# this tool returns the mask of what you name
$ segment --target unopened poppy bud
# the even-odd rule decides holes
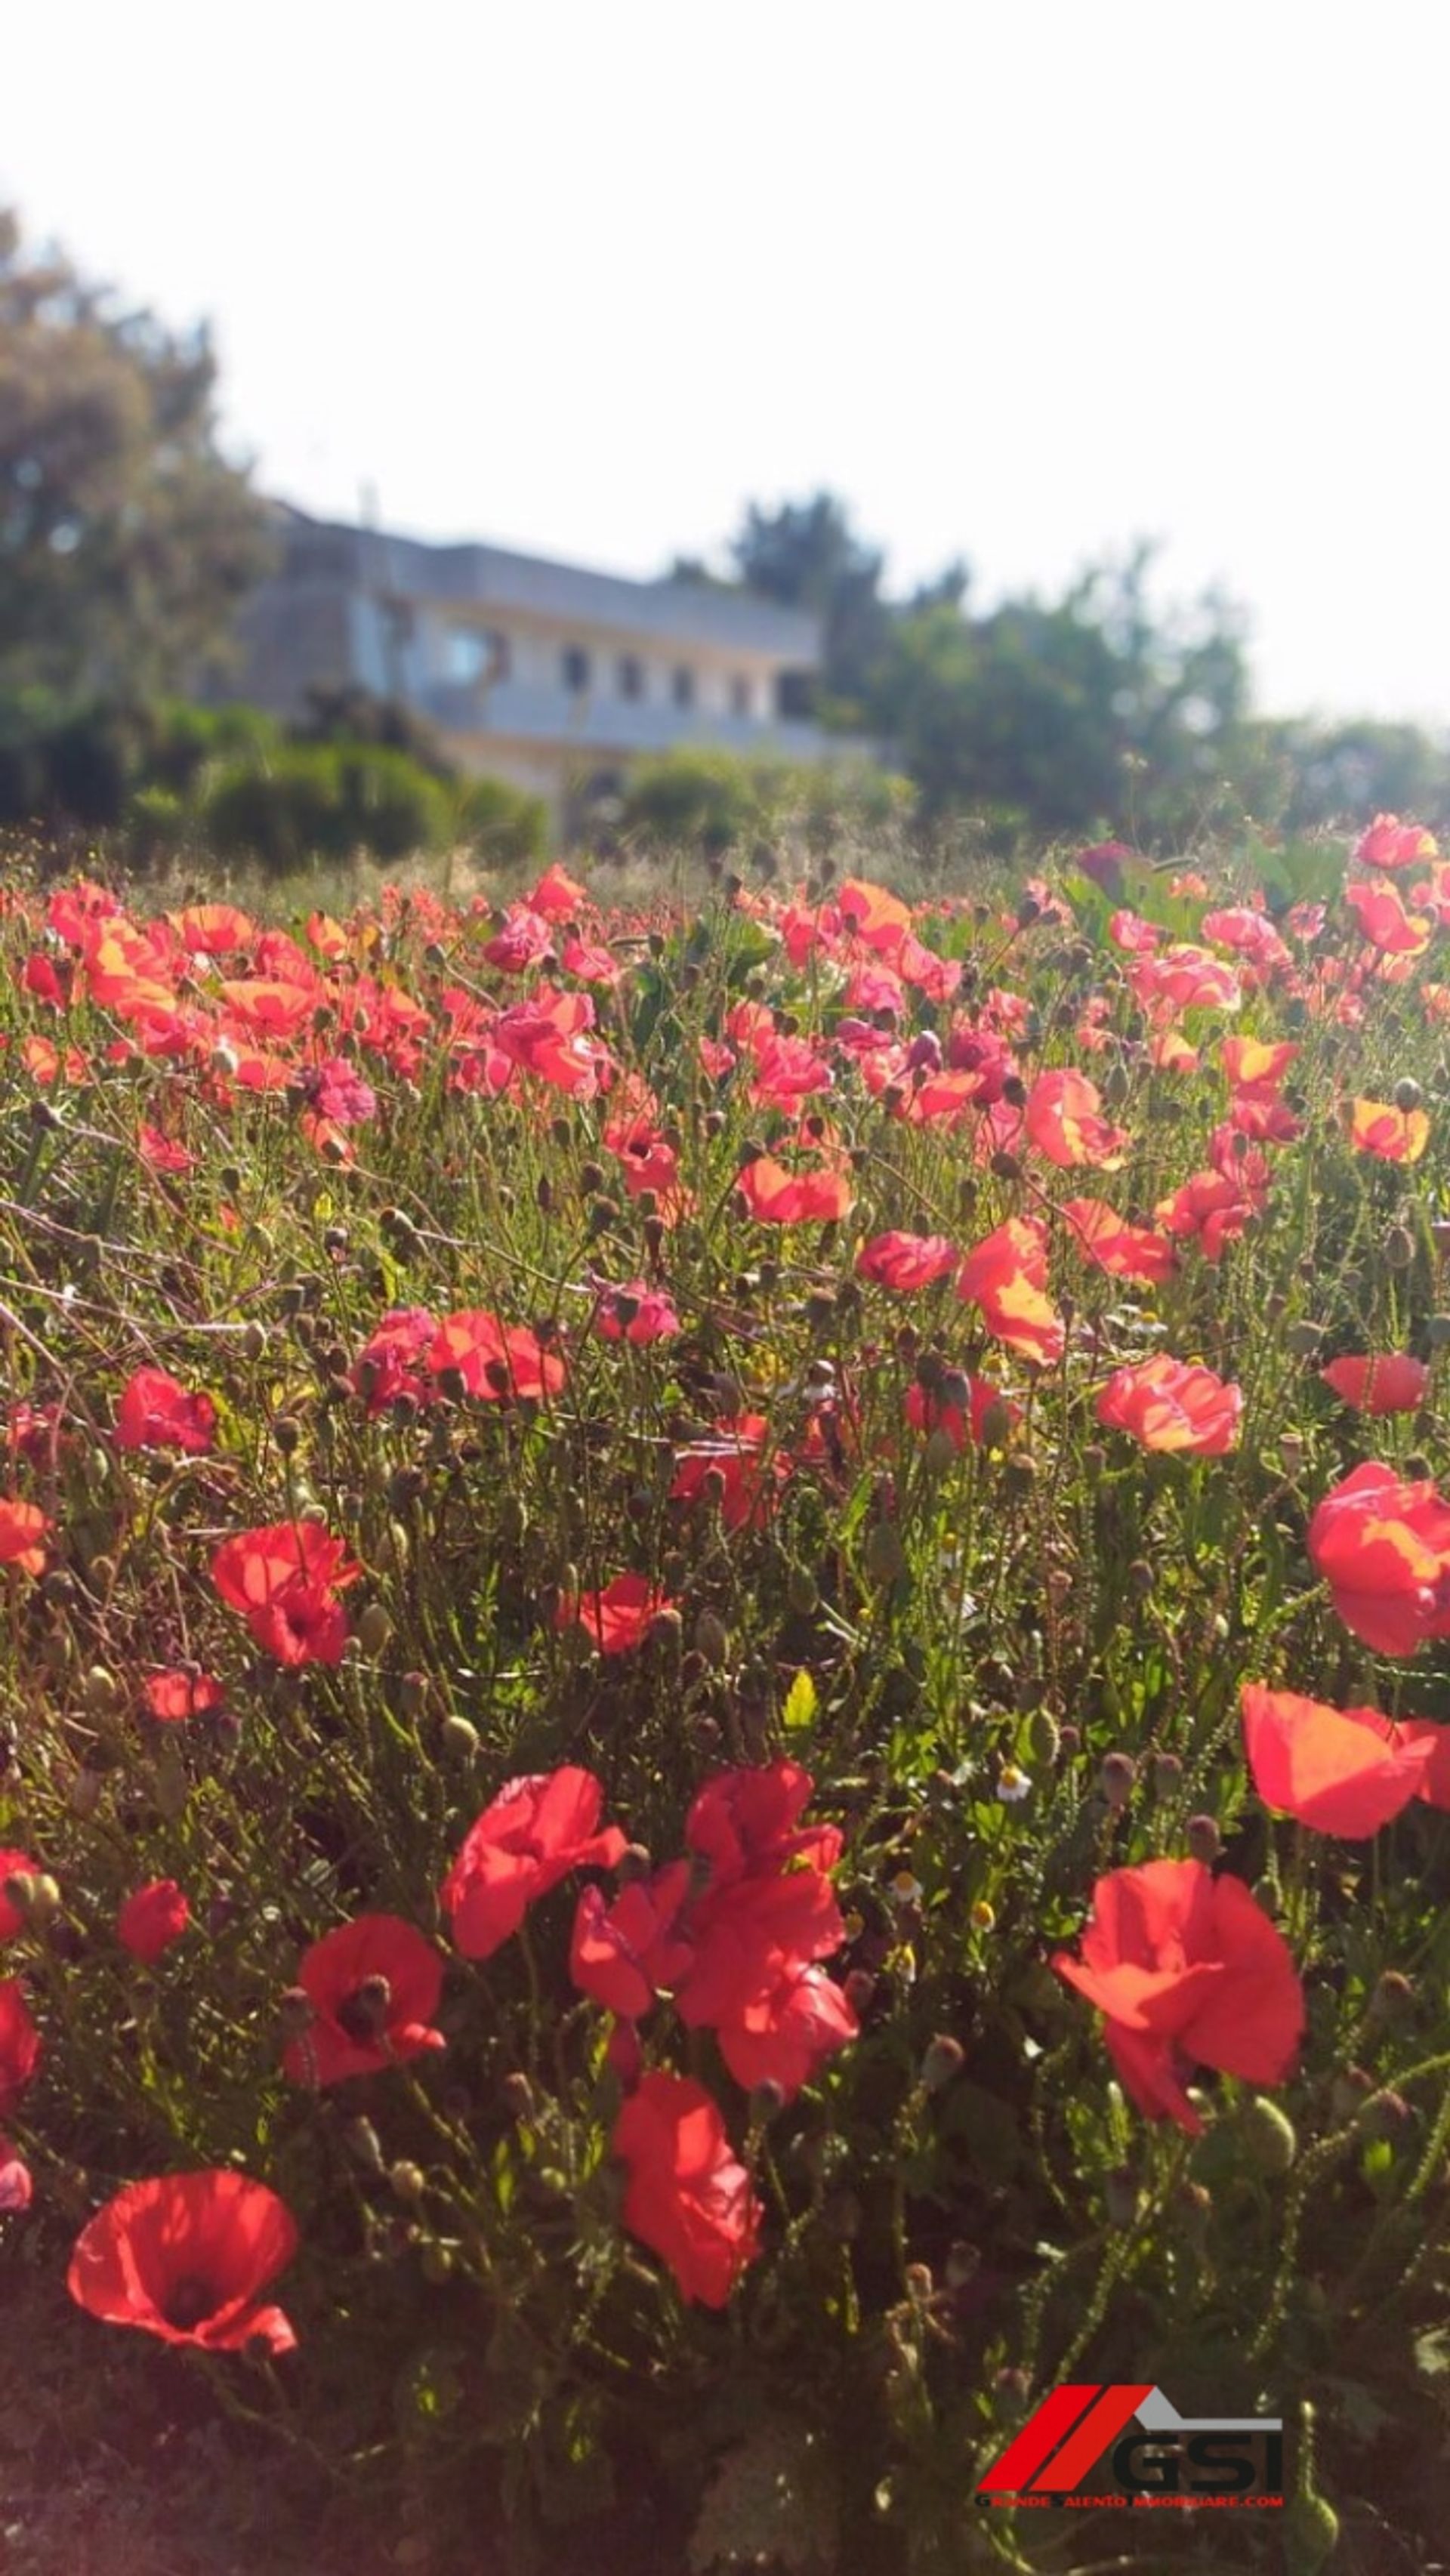
[[[997,1149],[990,1158],[989,1167],[994,1176],[1008,1183],[1014,1183],[1022,1179],[1024,1167],[1019,1157],[1006,1149]]]
[[[845,1977],[843,1990],[848,2003],[858,2018],[863,2018],[873,2002],[877,1988],[877,1979],[863,1968],[852,1968]]]
[[[692,1637],[693,1646],[704,1658],[707,1664],[717,1670],[722,1669],[728,1660],[729,1650],[729,1636],[724,1624],[715,1612],[707,1608],[701,1610],[694,1623]]]
[[[1120,2166],[1111,2170],[1105,2178],[1104,2197],[1109,2224],[1119,2227],[1129,2227],[1137,2216],[1140,2199],[1138,2178],[1128,2166]]]
[[[675,1606],[667,1604],[659,1609],[650,1620],[647,1632],[649,1642],[658,1647],[677,1647],[682,1639],[683,1623],[681,1613]]]
[[[1399,1970],[1387,1969],[1379,1976],[1370,2000],[1367,2016],[1372,2023],[1380,2025],[1402,2021],[1413,2012],[1415,1999],[1413,1986],[1408,1978]]]
[[[915,2305],[923,2306],[933,2297],[935,2290],[934,2278],[930,2266],[921,2262],[911,2262],[905,2266],[904,2279],[908,2294]]]
[[[116,1706],[120,1696],[119,1686],[114,1676],[105,1667],[93,1666],[85,1675],[81,1690],[82,1701],[88,1712],[98,1715],[108,1712]]]
[[[1136,1780],[1137,1767],[1132,1757],[1123,1751],[1113,1751],[1105,1756],[1099,1769],[1099,1787],[1109,1807],[1118,1811],[1127,1805]]]
[[[819,1604],[819,1590],[814,1578],[806,1568],[792,1567],[787,1584],[787,1597],[790,1609],[799,1616],[808,1617],[814,1614]]]
[[[1158,1795],[1166,1797],[1171,1796],[1181,1783],[1183,1772],[1182,1759],[1175,1753],[1165,1751],[1155,1753],[1152,1760],[1153,1787]]]
[[[1414,1241],[1407,1228],[1400,1224],[1387,1229],[1381,1245],[1382,1255],[1387,1267],[1394,1271],[1401,1272],[1410,1268],[1414,1258]]]
[[[242,1354],[249,1363],[256,1363],[265,1355],[268,1339],[266,1329],[259,1319],[253,1318],[246,1325],[241,1337]]]
[[[404,1673],[398,1682],[399,1701],[403,1712],[410,1716],[418,1716],[426,1706],[429,1690],[428,1676],[420,1671],[413,1670]]]
[[[820,2215],[821,2225],[833,2240],[842,2244],[852,2242],[860,2232],[863,2215],[862,2206],[856,2194],[847,2188],[838,2188],[828,2194],[822,2204]]]
[[[284,1992],[280,2000],[278,2015],[280,2032],[284,2041],[294,2041],[305,2037],[315,2019],[315,2009],[311,1998],[304,1988],[294,1986]]]
[[[1019,2367],[1009,2366],[996,2371],[992,2385],[994,2410],[1000,2420],[1011,2421],[1020,2414],[1031,2392],[1031,2382],[1029,2374]]]
[[[102,1794],[102,1775],[93,1768],[83,1766],[73,1774],[66,1793],[69,1810],[79,1818],[88,1819],[96,1814]]]
[[[1155,1579],[1153,1567],[1144,1559],[1136,1559],[1129,1564],[1127,1571],[1127,1587],[1130,1594],[1138,1599],[1145,1600],[1150,1597],[1154,1589]]]
[[[962,2044],[950,2034],[938,2034],[930,2043],[921,2061],[920,2081],[927,2094],[933,2094],[943,2089],[961,2070],[966,2056]]]
[[[301,1423],[292,1415],[281,1415],[275,1419],[272,1425],[272,1437],[279,1452],[285,1459],[295,1455],[301,1443],[302,1433]]]
[[[457,1712],[450,1712],[440,1726],[440,1742],[445,1753],[454,1760],[470,1760],[478,1752],[480,1741],[478,1730],[469,1719]]]
[[[1292,2498],[1283,2515],[1283,2534],[1286,2546],[1286,2563],[1296,2571],[1296,2576],[1319,2576],[1337,2549],[1341,2530],[1340,2518],[1328,2500],[1320,2493],[1306,2490]]]
[[[1267,2176],[1283,2175],[1290,2170],[1298,2153],[1298,2140],[1293,2125],[1280,2107],[1265,2096],[1255,2095],[1242,2109],[1237,2124],[1249,2161],[1257,2171]]]
[[[1205,1865],[1211,1865],[1217,1858],[1221,1849],[1221,1836],[1218,1824],[1211,1815],[1200,1813],[1189,1819],[1186,1828],[1186,1838],[1191,1858]]]
[[[700,1481],[700,1492],[702,1500],[711,1508],[718,1508],[723,1501],[726,1490],[726,1479],[720,1467],[712,1465],[705,1469]]]
[[[53,1607],[64,1608],[72,1606],[77,1598],[77,1587],[74,1578],[66,1568],[52,1568],[44,1577],[40,1587],[44,1600]]]
[[[1361,2117],[1364,2131],[1371,2137],[1394,2142],[1411,2124],[1415,2114],[1404,2096],[1391,2089],[1374,2093],[1365,2103]]]
[[[1004,1447],[1010,1434],[1012,1423],[1011,1410],[1001,1397],[995,1395],[981,1413],[979,1429],[981,1446],[994,1451]]]
[[[617,1865],[617,1876],[622,1886],[638,1883],[649,1878],[652,1872],[652,1857],[647,1847],[639,1843],[632,1843],[626,1847]]]
[[[455,2260],[452,2250],[442,2243],[430,2239],[422,2248],[420,2264],[424,2279],[432,2286],[442,2286],[452,2277],[455,2267]]]
[[[1336,2072],[1330,2090],[1330,2105],[1334,2119],[1343,2122],[1356,2116],[1361,2110],[1366,2099],[1374,2090],[1373,2079],[1365,2069],[1352,2066]]]
[[[1311,1358],[1318,1352],[1323,1340],[1323,1327],[1310,1319],[1299,1319],[1289,1326],[1285,1336],[1285,1346],[1290,1355],[1299,1358]]]
[[[897,1581],[906,1571],[906,1556],[899,1532],[893,1523],[881,1520],[874,1525],[868,1536],[864,1552],[865,1569],[873,1583],[884,1587]]]
[[[1037,1478],[1036,1460],[1028,1453],[1022,1452],[1009,1457],[1003,1475],[1008,1494],[1018,1499],[1024,1498],[1032,1492]]]
[[[465,1401],[468,1391],[467,1381],[461,1369],[454,1365],[450,1365],[438,1371],[438,1383],[440,1392],[449,1402],[458,1403]]]
[[[1392,1095],[1394,1106],[1402,1112],[1407,1114],[1422,1106],[1424,1095],[1421,1084],[1413,1078],[1406,1077],[1399,1080],[1394,1087]]]
[[[372,1657],[380,1655],[387,1645],[392,1634],[392,1620],[387,1608],[380,1602],[375,1601],[368,1604],[358,1618],[356,1630],[357,1639],[365,1655]]]
[[[417,2164],[408,2160],[399,2160],[389,2168],[388,2179],[390,2187],[396,2197],[406,2204],[416,2204],[424,2197],[427,2186],[425,2173]]]
[[[1062,1747],[1062,1730],[1051,1711],[1039,1707],[1030,1714],[1024,1730],[1025,1747],[1031,1760],[1042,1767],[1057,1760]]]
[[[505,2106],[513,2120],[521,2122],[531,2118],[534,2108],[534,2096],[529,2077],[521,2070],[515,2070],[504,2077],[501,2089]]]
[[[957,1451],[955,1442],[945,1427],[939,1425],[928,1434],[923,1450],[922,1459],[924,1471],[932,1480],[938,1480],[950,1473],[956,1461]]]
[[[969,1919],[973,1928],[983,1934],[988,1934],[995,1929],[997,1919],[995,1910],[989,1901],[984,1898],[979,1898],[972,1903]]]
[[[365,2170],[378,2173],[385,2169],[381,2146],[376,2129],[367,2117],[357,2116],[348,2122],[342,2133],[347,2150]]]
[[[390,1512],[401,1515],[411,1510],[418,1502],[426,1489],[426,1477],[423,1470],[414,1463],[395,1470],[389,1478],[387,1486],[387,1499]]]

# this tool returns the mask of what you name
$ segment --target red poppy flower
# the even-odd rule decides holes
[[[718,1507],[724,1527],[729,1531],[761,1526],[774,1512],[782,1488],[792,1472],[790,1460],[777,1449],[765,1455],[771,1428],[765,1415],[747,1414],[717,1420],[709,1437],[677,1451],[677,1467],[670,1491],[671,1499],[694,1503],[703,1498],[709,1477],[719,1481]]]
[[[1352,856],[1354,866],[1368,870],[1398,870],[1429,862],[1438,856],[1438,844],[1433,834],[1426,828],[1413,823],[1402,823],[1396,815],[1381,813],[1357,841]]]
[[[421,1931],[400,1917],[379,1913],[363,1915],[321,1937],[306,1950],[299,1965],[297,1982],[312,2004],[315,2018],[304,2035],[287,2043],[282,2066],[290,2080],[321,2086],[382,2069],[445,2045],[443,2034],[429,2025],[442,1990],[442,1960]]]
[[[1242,1390],[1205,1367],[1182,1363],[1163,1352],[1146,1361],[1117,1370],[1099,1394],[1095,1410],[1100,1424],[1125,1431],[1151,1451],[1213,1456],[1225,1454],[1236,1446],[1243,1401]]]
[[[1025,1126],[1028,1139],[1050,1162],[1063,1169],[1088,1165],[1110,1171],[1121,1167],[1130,1138],[1101,1115],[1101,1097],[1091,1081],[1072,1069],[1054,1069],[1040,1075],[1031,1087],[1025,1110]]]
[[[555,1628],[582,1627],[600,1655],[630,1653],[645,1640],[656,1617],[671,1605],[667,1596],[640,1574],[623,1573],[600,1590],[561,1601],[555,1616]]]
[[[1047,1248],[1044,1228],[1034,1220],[1011,1218],[989,1235],[965,1258],[956,1284],[962,1300],[979,1303],[988,1332],[1022,1357],[1048,1366],[1062,1358],[1066,1342],[1065,1327],[1047,1295]]]
[[[183,1175],[195,1167],[198,1158],[186,1148],[153,1126],[143,1122],[138,1128],[137,1148],[142,1160],[152,1169],[170,1175]]]
[[[0,2215],[22,2211],[30,2205],[33,2192],[32,2175],[11,2141],[0,2134]]]
[[[588,900],[586,890],[570,877],[560,864],[554,863],[545,872],[525,899],[527,908],[547,923],[566,922],[576,917]]]
[[[793,1174],[774,1157],[762,1154],[743,1167],[737,1176],[736,1187],[751,1218],[760,1223],[789,1224],[836,1221],[848,1214],[854,1201],[848,1175],[839,1168],[819,1168]]]
[[[204,1454],[212,1448],[216,1432],[216,1407],[208,1394],[188,1392],[165,1370],[144,1367],[133,1373],[118,1402],[114,1435],[117,1447],[123,1450],[175,1449],[188,1454]]]
[[[442,1887],[442,1901],[449,1915],[454,1944],[465,1957],[485,1959],[518,1929],[529,1906],[577,1867],[615,1868],[627,1845],[618,1826],[598,1827],[605,1793],[599,1779],[585,1769],[565,1765],[550,1774],[522,1778],[508,1783],[471,1827]]]
[[[815,1964],[789,1970],[779,1982],[715,2025],[722,2058],[732,2075],[747,2091],[767,2081],[776,2086],[785,2101],[793,2100],[830,2056],[859,2036],[859,2020],[844,1991]]]
[[[629,2176],[621,2212],[623,2227],[667,2264],[684,2299],[723,2308],[742,2272],[758,2252],[762,2210],[745,2167],[732,2155],[720,2109],[700,2084],[657,2071],[646,2072],[618,2115],[611,2140],[612,2151],[625,2165]]]
[[[175,1880],[158,1878],[133,1892],[120,1907],[116,1923],[117,1937],[124,1948],[142,1964],[153,1965],[185,1931],[192,1917],[189,1901]]]
[[[1409,1656],[1424,1639],[1450,1634],[1450,1510],[1431,1481],[1402,1482],[1391,1467],[1368,1461],[1325,1495],[1312,1516],[1307,1535],[1308,1552],[1317,1573],[1329,1584],[1336,1612],[1353,1634],[1378,1652]]]
[[[1251,1088],[1257,1090],[1277,1086],[1300,1053],[1300,1046],[1294,1041],[1273,1042],[1237,1035],[1223,1038],[1219,1050],[1220,1061],[1233,1089]]]
[[[575,1917],[570,1956],[570,1975],[580,1991],[624,2019],[635,2020],[651,2009],[658,1993],[673,1990],[688,1972],[694,1955],[691,1945],[679,1937],[675,1927],[691,1883],[690,1863],[671,1863],[651,1877],[632,1881],[610,1905],[597,1885],[587,1886],[581,1893]]]
[[[560,1390],[565,1383],[565,1363],[558,1353],[545,1350],[533,1333],[522,1327],[505,1327],[495,1314],[482,1310],[463,1310],[443,1317],[428,1351],[426,1365],[436,1375],[450,1368],[460,1372],[468,1395],[488,1400],[541,1401]]]
[[[1267,1805],[1321,1831],[1359,1840],[1372,1836],[1423,1791],[1434,1748],[1431,1741],[1382,1734],[1378,1712],[1358,1708],[1342,1712],[1300,1695],[1250,1683],[1242,1686],[1241,1701],[1247,1759],[1256,1792]]]
[[[244,1614],[254,1640],[283,1664],[297,1667],[313,1660],[330,1665],[339,1663],[348,1637],[347,1622],[336,1591],[357,1579],[362,1569],[347,1559],[345,1545],[314,1521],[283,1522],[243,1532],[224,1542],[212,1559],[211,1576],[224,1601]]]
[[[430,1401],[436,1391],[419,1372],[429,1365],[428,1356],[438,1337],[438,1320],[429,1310],[418,1307],[388,1310],[358,1353],[349,1374],[349,1383],[364,1401],[371,1419],[385,1412],[400,1397],[408,1397],[421,1406]]]
[[[905,1415],[911,1426],[925,1435],[942,1429],[958,1451],[969,1445],[980,1446],[984,1441],[989,1417],[997,1407],[1002,1408],[1009,1431],[1022,1419],[1022,1407],[1012,1399],[1004,1397],[992,1382],[976,1375],[966,1377],[967,1402],[964,1407],[951,1402],[945,1393],[930,1392],[915,1383],[906,1390]]]
[[[697,1794],[686,1817],[685,1838],[688,1847],[712,1863],[711,1887],[716,1889],[749,1871],[777,1873],[802,1862],[823,1870],[833,1867],[841,1852],[841,1834],[834,1826],[802,1827],[800,1820],[815,1791],[813,1776],[798,1763],[783,1758],[763,1765],[741,1766],[713,1775]]]
[[[1241,1170],[1233,1174],[1213,1169],[1196,1173],[1174,1193],[1159,1202],[1154,1209],[1155,1222],[1173,1236],[1196,1236],[1205,1259],[1216,1266],[1229,1242],[1241,1238],[1250,1219],[1264,1203],[1264,1192]]]
[[[1348,882],[1344,889],[1345,902],[1355,915],[1362,936],[1372,947],[1389,956],[1417,956],[1427,948],[1433,924],[1426,916],[1408,913],[1395,887],[1368,879]]]
[[[68,2275],[69,2292],[79,2305],[98,2318],[154,2334],[166,2342],[235,2351],[258,2339],[276,2353],[292,2349],[297,2337],[280,2307],[259,2301],[259,2295],[295,2253],[299,2236],[292,2215],[275,2193],[237,2171],[220,2169],[186,2172],[137,2182],[122,2190],[90,2220],[75,2243]]]
[[[641,1279],[634,1279],[615,1287],[601,1281],[595,1283],[597,1302],[594,1314],[595,1327],[603,1338],[642,1347],[680,1333],[680,1322],[670,1296]]]
[[[1381,1355],[1345,1356],[1327,1365],[1320,1373],[1324,1382],[1353,1410],[1374,1417],[1415,1411],[1426,1401],[1430,1375],[1428,1365],[1406,1353]]]
[[[1092,1918],[1081,1942],[1081,1959],[1057,1953],[1052,1967],[1107,2015],[1105,2039],[1121,2082],[1149,2118],[1169,2117],[1195,2135],[1204,2125],[1183,2090],[1195,2065],[1209,2066],[1259,2086],[1284,2081],[1292,2067],[1304,2027],[1303,1993],[1288,1947],[1241,1880],[1228,1875],[1216,1878],[1197,1860],[1161,1860],[1109,1873],[1094,1885]]]
[[[1128,1224],[1104,1201],[1079,1196],[1063,1203],[1062,1214],[1069,1223],[1076,1246],[1090,1264],[1108,1274],[1146,1285],[1160,1283],[1175,1274],[1179,1259],[1172,1243],[1149,1228]]]
[[[1417,1162],[1424,1153],[1429,1137],[1429,1117],[1421,1107],[1405,1111],[1391,1104],[1360,1097],[1351,1102],[1348,1133],[1355,1147],[1385,1160],[1409,1165]]]
[[[0,1942],[12,1938],[25,1928],[25,1917],[5,1892],[7,1882],[12,1878],[32,1878],[41,1874],[39,1864],[22,1850],[15,1848],[0,1848]]]
[[[220,1705],[224,1696],[221,1685],[209,1674],[179,1669],[150,1674],[144,1681],[144,1694],[151,1717],[169,1723],[184,1722]]]
[[[257,935],[255,922],[237,907],[222,903],[208,903],[192,906],[167,918],[182,944],[190,953],[209,956],[229,954],[249,947]]]
[[[0,2119],[15,2111],[35,2072],[41,2052],[41,2039],[29,2012],[22,1986],[18,1979],[0,1980]]]
[[[921,1236],[889,1231],[868,1241],[858,1253],[855,1266],[858,1276],[901,1292],[912,1292],[928,1286],[951,1271],[961,1257],[953,1243],[945,1236]]]
[[[0,1565],[13,1564],[26,1573],[39,1576],[45,1565],[44,1538],[51,1525],[44,1513],[30,1503],[13,1498],[0,1498]]]

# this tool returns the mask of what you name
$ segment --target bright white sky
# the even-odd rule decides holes
[[[268,487],[318,512],[354,517],[370,484],[386,524],[421,535],[475,536],[635,574],[657,573],[675,550],[717,556],[746,502],[838,491],[902,588],[964,552],[982,605],[1007,588],[1059,589],[1080,565],[1143,534],[1163,541],[1159,597],[1185,599],[1215,580],[1249,608],[1261,699],[1273,710],[1373,711],[1450,725],[1446,100],[1450,20],[1432,0],[862,0],[269,0],[215,12],[183,0],[76,0],[6,13],[0,201],[174,324],[210,315],[222,363],[226,434]]]

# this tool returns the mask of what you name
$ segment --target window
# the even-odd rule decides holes
[[[739,675],[732,678],[730,685],[730,700],[731,712],[735,717],[748,719],[754,714],[754,693],[751,680],[747,676]]]
[[[689,666],[681,665],[675,668],[672,675],[672,695],[675,706],[682,708],[691,708],[695,702],[695,673]]]
[[[561,669],[564,688],[571,694],[579,695],[589,687],[591,673],[590,656],[582,647],[572,645],[564,648],[561,659]]]
[[[492,629],[457,626],[449,629],[444,646],[444,666],[447,680],[455,686],[469,687],[507,677],[510,665],[508,639]]]
[[[617,666],[617,680],[618,694],[621,700],[638,701],[644,697],[644,667],[638,656],[625,655],[619,658]]]
[[[777,673],[775,685],[777,716],[788,721],[808,719],[813,715],[814,687],[813,673],[805,671],[783,670]]]

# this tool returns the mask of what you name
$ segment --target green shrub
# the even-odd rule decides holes
[[[484,777],[469,781],[458,798],[457,817],[459,837],[484,861],[497,866],[531,862],[545,856],[549,831],[548,810],[542,799],[496,778]]]
[[[252,860],[279,875],[316,857],[342,861],[361,851],[389,862],[415,851],[440,847],[446,841],[450,808],[443,788],[402,754],[374,747],[293,745],[273,755],[265,765],[234,764],[222,772],[205,797],[201,818],[206,834],[224,858]]]
[[[814,846],[851,832],[909,825],[916,805],[912,784],[859,757],[815,764],[768,759],[747,760],[726,752],[687,748],[636,764],[628,779],[623,800],[622,830],[648,847],[684,847],[703,856],[721,856],[759,836],[787,834],[798,828]]]

